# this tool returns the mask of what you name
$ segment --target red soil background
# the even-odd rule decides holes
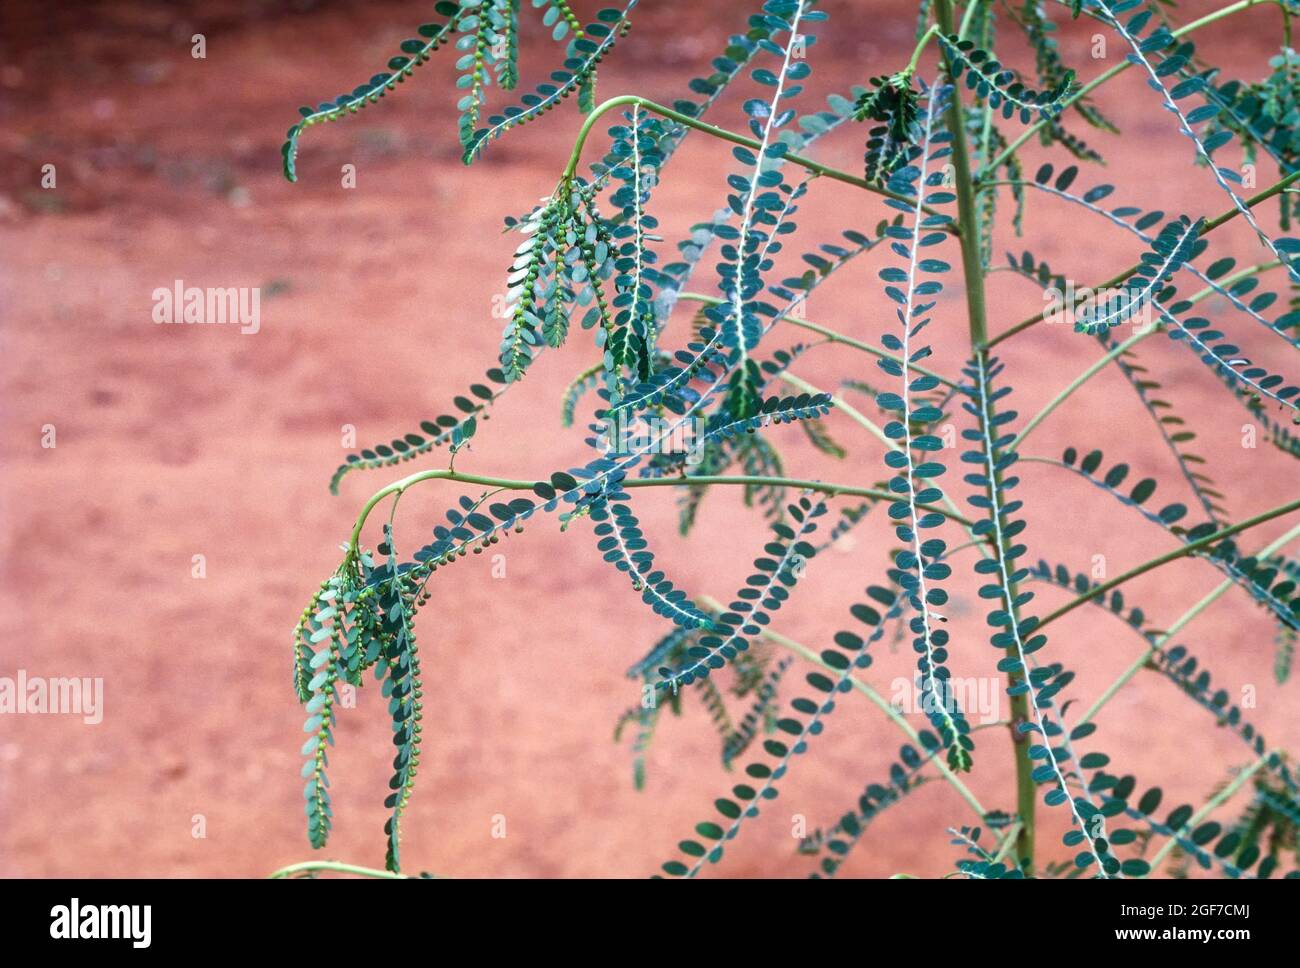
[[[0,13],[0,341],[4,636],[0,675],[103,676],[106,710],[98,727],[65,716],[0,718],[0,875],[257,876],[308,856],[298,774],[302,714],[291,691],[289,634],[308,595],[331,569],[363,499],[410,468],[349,475],[338,498],[327,493],[345,423],[369,446],[440,412],[494,360],[501,323],[490,314],[515,242],[498,229],[552,188],[580,121],[572,104],[492,145],[472,168],[459,163],[451,67],[438,61],[364,116],[305,135],[297,186],[281,179],[278,147],[298,105],[334,95],[373,73],[428,14],[429,4],[252,2],[43,4],[10,0]],[[729,785],[700,705],[660,727],[643,793],[632,790],[629,750],[610,741],[615,718],[638,697],[623,672],[665,629],[598,555],[586,526],[565,534],[545,518],[505,545],[507,577],[493,580],[485,556],[440,574],[421,629],[426,675],[426,746],[403,849],[407,868],[463,876],[640,876],[654,871]],[[851,694],[783,786],[782,797],[729,848],[721,875],[803,875],[811,864],[793,854],[792,817],[830,823],[889,767],[902,737],[878,712]],[[1161,677],[1144,672],[1111,703],[1089,747],[1173,797],[1199,802],[1252,757],[1245,746]],[[1123,142],[1070,125],[1104,152],[1109,167],[1085,169],[1079,184],[1120,181],[1116,199],[1173,213],[1218,214],[1227,204],[1135,70],[1103,89],[1101,103],[1130,136]],[[1141,351],[1196,428],[1234,520],[1295,496],[1293,468],[1271,447],[1242,448],[1244,413],[1186,350],[1160,338]],[[1170,538],[1062,471],[1025,466],[1030,553],[1086,570],[1101,553],[1111,575],[1171,546]],[[583,460],[582,432],[561,430],[557,403],[564,384],[594,357],[578,331],[497,405],[459,469],[528,479]],[[740,26],[749,4],[645,2],[632,33],[601,70],[601,93],[676,98]],[[1274,685],[1271,623],[1235,590],[1181,637],[1239,702],[1248,686],[1258,694],[1248,716],[1279,749],[1300,741],[1293,689]],[[696,534],[678,539],[672,494],[648,492],[637,504],[664,566],[688,589],[728,600],[764,539],[759,518],[731,491],[710,494]],[[333,772],[337,828],[324,856],[379,867],[390,749],[386,718],[373,685],[342,715]],[[1112,369],[1037,430],[1030,452],[1056,456],[1064,446],[1096,447],[1163,481],[1167,501],[1187,497],[1135,396]],[[805,103],[901,66],[913,42],[912,3],[829,3]],[[881,817],[844,868],[845,875],[942,874],[958,855],[943,830],[975,819],[950,787],[933,781]],[[881,576],[892,537],[877,519],[855,531],[852,547],[823,556],[774,627],[816,648],[852,621],[846,607]],[[1033,196],[1022,241],[1005,231],[997,250],[1028,248],[1083,284],[1108,277],[1138,255],[1130,235]],[[725,146],[692,135],[653,202],[669,246],[722,203],[732,162]],[[1085,607],[1056,625],[1048,655],[1079,671],[1070,695],[1086,706],[1142,647],[1117,621]],[[1017,408],[1027,418],[1098,354],[1095,342],[1043,325],[1004,345]],[[262,332],[152,324],[151,291],[179,279],[192,286],[262,286]],[[863,259],[813,296],[809,317],[875,342],[894,322],[875,277],[880,260]],[[851,482],[883,477],[879,445],[840,416],[829,424],[852,454],[837,464],[815,453],[793,427],[774,433],[792,473]],[[878,198],[826,181],[811,192],[788,257],[884,216]],[[1254,80],[1281,39],[1272,7],[1242,15],[1201,48],[1232,75]],[[1220,580],[1203,562],[1179,562],[1126,588],[1157,624],[1171,622]],[[962,675],[995,674],[973,582],[964,565],[953,583],[953,664]],[[1014,810],[1011,744],[1001,729],[979,733],[972,789],[988,809]],[[408,550],[423,540],[458,490],[430,483],[403,499],[397,537]],[[956,373],[968,341],[955,282],[936,313],[936,367]],[[1041,292],[1006,273],[989,290],[995,331],[1042,309]],[[877,373],[865,357],[814,350],[797,370],[822,386]],[[868,676],[883,692],[912,666],[908,646],[883,641]],[[1089,60],[1093,24],[1065,25],[1061,52],[1087,79],[1108,65]],[[549,72],[560,54],[534,31],[524,50],[525,84]],[[861,165],[859,132],[818,144],[817,155],[854,171]],[[1236,224],[1216,235],[1214,252],[1259,261],[1258,245]],[[1042,856],[1060,858],[1061,812],[1043,808]],[[739,128],[737,91],[711,120]],[[1253,549],[1290,526],[1279,520],[1250,534]],[[1026,52],[1005,26],[1005,59],[1024,64]],[[57,190],[39,188],[43,164],[57,165]],[[344,163],[358,166],[356,190],[339,187]],[[207,59],[189,56],[193,33],[207,35]],[[41,448],[42,425],[56,425],[57,448]],[[194,554],[206,556],[207,578],[190,577]],[[711,286],[713,252],[693,285]],[[491,837],[494,815],[505,816],[507,837]],[[1041,608],[1064,599],[1040,586]],[[1186,18],[1216,5],[1186,2]],[[667,338],[681,340],[685,309]]]

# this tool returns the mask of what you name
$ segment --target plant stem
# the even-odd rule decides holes
[[[379,879],[410,879],[409,875],[374,869],[344,863],[329,861],[308,861],[284,867],[268,875],[268,879],[285,879],[297,874],[324,871],[338,872]]]
[[[970,165],[969,151],[962,113],[960,88],[954,83],[946,111],[946,122],[953,140],[952,160],[958,207],[959,232],[968,310],[968,317],[972,349],[983,345],[987,338],[987,328],[984,287],[984,269],[980,252],[979,225]],[[935,0],[935,13],[938,24],[945,34],[952,34],[952,13],[951,0]],[[950,77],[953,73],[953,66],[945,53],[945,61]]]
[[[758,150],[762,147],[760,141],[699,120],[637,95],[621,95],[603,102],[588,114],[580,129],[568,162],[563,170],[561,184],[571,181],[575,175],[586,140],[594,126],[605,113],[620,107],[634,105],[724,141]],[[873,184],[864,179],[800,155],[791,153],[784,156],[786,161],[802,167],[808,171],[890,198],[911,204],[914,199]],[[929,214],[935,214],[931,209],[925,208]]]
[[[898,444],[890,439],[878,425],[838,396],[832,396],[833,407],[843,413],[891,450],[898,450]],[[786,370],[779,375],[782,381],[804,393],[814,394],[821,392],[817,387]]]
[[[915,47],[908,64],[902,73],[909,75],[914,74],[922,54],[932,37],[941,31],[938,24],[932,24],[923,34],[918,40]]]
[[[841,495],[868,497],[892,501],[898,499],[896,494],[882,490],[814,480],[748,475],[702,475],[664,478],[639,478],[620,481],[620,486],[625,488],[666,487],[696,484],[709,485],[766,485],[811,490],[834,496]],[[456,472],[448,469],[421,471],[388,485],[375,493],[365,504],[353,527],[349,541],[349,554],[355,554],[358,549],[361,532],[369,514],[378,503],[388,496],[401,494],[410,487],[427,480],[443,480],[494,487],[506,490],[532,491],[537,481],[494,477]],[[972,522],[949,508],[932,505],[917,505],[927,511],[938,513],[966,527],[972,527]]]
[[[783,314],[778,318],[795,326],[824,336],[829,342],[843,344],[882,359],[888,359],[903,364],[901,358],[884,350],[830,329],[822,325],[787,314]],[[724,302],[723,298],[690,292],[682,292],[676,298],[711,305],[719,305]],[[921,374],[932,377],[950,388],[958,388],[958,384],[950,379],[911,363],[909,368]]]
[[[1023,824],[1017,820],[1012,825],[1005,835],[1002,844],[992,858],[992,863],[998,863],[1002,861],[1009,849],[1014,843]]]
[[[1158,327],[1152,326],[1136,334],[1117,346],[1090,366],[1077,377],[1030,420],[1007,448],[1009,450],[1017,450],[1030,433],[1063,402],[1110,362],[1138,343],[1159,331]]]
[[[1136,334],[1090,366],[1064,389],[1031,420],[1009,446],[1009,450],[1017,450],[1031,431],[1056,409],[1070,396],[1076,392],[1108,363],[1148,337],[1164,330],[1163,322],[1157,322],[1147,329]],[[1282,266],[1281,262],[1275,260],[1247,267],[1218,281],[1215,286],[1207,286],[1185,301],[1191,306],[1223,290],[1230,290],[1235,283],[1273,268]]]
[[[852,688],[863,694],[893,722],[915,744],[924,750],[918,733],[896,709],[873,687],[854,676],[850,676],[848,681]],[[760,637],[773,643],[828,671],[838,674],[842,671],[835,669],[828,664],[813,650],[766,627],[760,633]],[[933,762],[950,784],[977,815],[982,822],[988,812],[964,783],[939,756]],[[703,596],[698,600],[706,607],[720,611],[724,610],[720,604],[707,596]]]
[[[959,232],[968,314],[968,325],[972,353],[978,353],[987,339],[987,326],[983,264],[968,145],[962,113],[960,88],[954,83],[947,109],[947,122],[953,141],[952,157],[958,206]],[[1028,695],[1018,687],[1024,680],[1021,672],[1007,672],[1012,722],[1011,737],[1017,777],[1017,815],[1021,824],[1016,836],[1016,851],[1018,866],[1027,873],[1032,872],[1034,861],[1036,790],[1032,775],[1034,765],[1030,758],[1027,737],[1018,733],[1017,724],[1029,721]],[[945,34],[953,34],[953,17],[951,0],[935,0],[935,19]],[[954,73],[954,67],[945,51],[944,59],[950,78]]]
[[[1138,576],[1170,562],[1191,554],[1227,537],[1296,510],[1300,510],[1300,500],[1295,500],[1256,515],[1237,524],[1224,528],[1209,535],[1149,560],[1094,588],[1046,616],[1036,627],[1037,631],[1083,604]]]
[[[1299,169],[1249,199],[1243,201],[1244,206],[1249,209],[1282,192],[1290,185],[1300,179]],[[1102,292],[1126,280],[1141,267],[1142,262],[1132,266],[1110,279],[1095,286],[1081,289],[1075,298],[1075,307],[1092,293]],[[1005,340],[1044,320],[1047,314],[1046,310],[1017,324],[988,341],[985,345],[990,349]],[[1205,222],[1198,238],[1202,238],[1210,232],[1240,215],[1240,209],[1234,206],[1215,218]]]
[[[1172,625],[1160,635],[1159,639],[1155,642],[1116,679],[1090,707],[1080,721],[1079,726],[1090,722],[1120,689],[1135,677],[1140,670],[1146,666],[1159,650],[1192,621],[1234,586],[1235,582],[1228,578],[1186,612]],[[1256,554],[1255,558],[1262,559],[1274,553],[1300,535],[1300,526],[1296,526]]]
[[[1287,11],[1281,0],[1239,0],[1171,32],[1174,38],[1178,38],[1226,17],[1252,7],[1273,3]],[[1082,86],[1065,100],[1063,110],[1127,69],[1132,64],[1126,59]],[[1045,118],[1029,126],[1001,152],[986,169],[993,172],[1050,121]]]
[[[975,15],[983,0],[969,0],[963,15],[958,32],[959,39],[966,39]]]
[[[1254,774],[1266,764],[1273,754],[1267,752],[1247,768],[1242,770],[1225,788],[1212,798],[1188,820],[1182,829],[1188,831],[1195,829],[1211,812],[1234,795]],[[1177,842],[1176,836],[1171,836],[1152,859],[1147,877],[1154,873]]]

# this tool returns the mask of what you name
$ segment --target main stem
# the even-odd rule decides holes
[[[954,84],[947,109],[947,122],[953,141],[953,159],[959,219],[958,237],[961,249],[972,354],[982,354],[988,333],[984,281],[984,270],[980,248],[979,226],[967,139],[963,121],[960,88]],[[1024,689],[1015,688],[1023,683],[1023,673],[1007,672],[1011,711],[1011,733],[1017,780],[1017,812],[1020,825],[1015,847],[1018,863],[1027,874],[1033,870],[1035,831],[1036,789],[1032,777],[1033,767],[1026,735],[1019,732],[1018,724],[1029,721],[1028,697]],[[951,0],[935,0],[935,15],[938,25],[945,35],[952,35],[954,22]],[[954,68],[945,55],[945,62],[951,77]],[[1013,613],[1012,620],[1019,622],[1019,616]]]
[[[969,150],[962,115],[960,88],[954,83],[947,110],[946,120],[953,139],[953,162],[958,206],[962,256],[972,350],[978,349],[987,340],[987,325],[983,267],[980,247],[978,215],[975,205],[975,194],[970,165]],[[946,34],[954,33],[951,0],[936,0],[935,9],[936,18],[941,29]],[[945,63],[951,76],[953,68],[945,53]]]

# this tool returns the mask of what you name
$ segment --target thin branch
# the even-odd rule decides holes
[[[724,141],[758,150],[763,147],[760,141],[699,120],[637,95],[620,95],[604,102],[588,114],[579,132],[568,162],[563,171],[561,183],[571,181],[575,176],[585,142],[594,126],[605,113],[624,106],[634,105]],[[885,197],[911,204],[914,199],[874,184],[864,179],[798,154],[790,153],[783,156],[785,161],[799,166],[810,172],[866,190]],[[924,207],[927,214],[935,214],[930,208]],[[956,226],[949,228],[957,235]]]
[[[1090,722],[1120,689],[1135,677],[1170,640],[1236,584],[1232,579],[1223,582],[1186,612],[1155,641],[1109,686],[1080,719],[1079,726]],[[1300,535],[1300,526],[1296,526],[1260,551],[1255,557],[1263,559],[1274,553]]]
[[[1273,519],[1300,509],[1300,500],[1295,500],[1261,513],[1236,524],[1217,531],[1212,534],[1149,560],[1106,582],[1100,584],[1043,618],[1037,627],[1039,629],[1070,612],[1081,605],[1108,592],[1112,589],[1163,565],[1194,553],[1221,540]]]
[[[1246,200],[1242,204],[1249,209],[1284,191],[1288,186],[1300,179],[1300,170],[1297,170],[1266,189]],[[1076,297],[1075,306],[1084,300],[1089,292],[1101,292],[1118,285],[1126,280],[1142,267],[1143,263],[1139,262],[1104,282],[1079,290],[1081,294]],[[984,347],[990,349],[999,343],[1041,322],[1046,318],[1047,310],[1046,310],[1017,324],[987,341]],[[1209,233],[1240,215],[1240,209],[1234,206],[1220,215],[1204,223],[1198,238],[1203,238]]]
[[[1177,843],[1180,832],[1192,830],[1214,810],[1233,796],[1257,771],[1263,767],[1274,754],[1270,753],[1259,758],[1250,766],[1239,773],[1237,777],[1193,815],[1182,828],[1169,838],[1153,858],[1146,876],[1150,876],[1159,866]]]
[[[686,485],[735,485],[788,487],[819,492],[832,496],[844,495],[875,498],[885,500],[896,500],[896,495],[887,491],[824,481],[755,475],[685,475],[679,477],[626,479],[618,483],[623,488],[668,487]],[[358,549],[361,532],[369,514],[378,503],[390,495],[399,495],[412,486],[427,480],[442,480],[495,487],[505,490],[532,491],[539,479],[522,480],[461,473],[446,469],[418,472],[391,484],[377,492],[366,502],[354,525],[349,541],[349,553],[355,554]],[[973,525],[969,520],[951,509],[933,505],[917,505],[927,511],[938,513],[968,528]]]
[[[831,343],[838,343],[854,348],[878,358],[891,360],[902,364],[903,360],[896,355],[872,345],[842,334],[823,325],[786,313],[779,316],[779,320],[823,336]],[[702,303],[708,305],[718,305],[724,302],[722,298],[691,292],[683,292],[678,295],[678,299]],[[959,389],[959,384],[948,378],[912,363],[909,368],[918,373],[932,377],[951,389]]]
[[[1173,38],[1178,38],[1231,15],[1253,7],[1276,3],[1285,13],[1287,8],[1281,0],[1239,0],[1171,32]],[[1068,107],[1130,67],[1132,63],[1126,59],[1082,86],[1065,100],[1063,107]],[[1043,119],[1028,127],[1004,149],[985,170],[994,171],[1051,121]]]

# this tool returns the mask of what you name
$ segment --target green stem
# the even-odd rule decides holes
[[[963,40],[968,38],[968,34],[975,15],[984,0],[970,0],[965,9],[958,31],[959,40]]]
[[[1243,200],[1243,205],[1249,209],[1286,190],[1288,186],[1300,179],[1299,169],[1249,199]],[[1088,297],[1088,293],[1102,292],[1123,282],[1141,267],[1143,263],[1138,263],[1106,281],[1091,287],[1080,289],[1074,303],[1075,307]],[[987,348],[991,348],[1005,340],[1044,320],[1047,314],[1046,310],[1017,324],[986,342]],[[1202,228],[1199,238],[1203,238],[1209,233],[1240,215],[1242,210],[1234,206],[1218,216],[1206,222]]]
[[[1015,841],[1023,825],[1020,821],[1015,821],[1005,835],[1002,844],[997,851],[992,857],[992,862],[997,863],[1001,862]]]
[[[978,352],[987,339],[987,322],[979,224],[959,87],[954,84],[947,109],[947,124],[953,141],[952,150],[959,219],[959,234],[968,312],[968,326],[972,352]],[[1025,736],[1019,735],[1015,724],[1028,721],[1030,716],[1027,694],[1017,687],[1022,683],[1022,673],[1007,672],[1008,689],[1012,691],[1010,702],[1012,723],[1011,736],[1017,779],[1017,814],[1021,824],[1016,837],[1017,864],[1027,873],[1033,870],[1034,860],[1036,792],[1032,774],[1034,767]],[[953,34],[953,14],[951,0],[935,0],[935,18],[945,34]],[[945,51],[944,57],[950,77],[954,74],[954,66]]]
[[[918,40],[907,66],[902,73],[910,76],[915,73],[921,56],[925,48],[933,37],[940,32],[939,24],[932,24]]]
[[[1172,625],[1160,635],[1159,639],[1148,647],[1102,694],[1087,711],[1078,725],[1089,723],[1120,689],[1135,677],[1170,640],[1234,586],[1235,582],[1230,579],[1223,582],[1186,612]],[[1255,557],[1260,560],[1265,558],[1300,536],[1300,526],[1296,526],[1260,551]]]
[[[843,344],[882,359],[888,359],[903,364],[901,358],[882,349],[832,330],[822,325],[784,313],[779,319],[795,326],[824,336],[829,342]],[[724,302],[723,298],[690,292],[683,292],[676,298],[711,305],[719,305]],[[911,363],[908,367],[916,372],[936,379],[949,388],[958,389],[959,384],[941,375]]]
[[[1233,796],[1256,772],[1266,765],[1273,754],[1269,753],[1260,757],[1249,767],[1243,770],[1221,791],[1213,797],[1198,811],[1192,816],[1178,833],[1194,830],[1210,813]],[[1168,854],[1178,842],[1176,836],[1168,839],[1152,859],[1147,877],[1155,872]]]
[[[1268,188],[1243,201],[1246,208],[1251,208],[1283,192],[1292,184],[1300,178],[1300,169],[1289,174]],[[1240,216],[1241,210],[1234,206],[1215,218],[1208,221],[1202,229],[1201,236]]]
[[[1117,346],[1081,373],[1037,414],[1029,421],[1007,449],[1016,451],[1031,432],[1070,396],[1114,359],[1121,355],[1133,346],[1159,331],[1157,327],[1153,326],[1136,334]]]
[[[1300,499],[1276,507],[1149,560],[1106,582],[1101,583],[1045,617],[1036,628],[1036,632],[1052,622],[1091,600],[1130,580],[1175,560],[1192,554],[1214,543],[1255,526],[1296,510],[1300,510]]]
[[[898,444],[889,438],[876,423],[838,396],[832,396],[833,407],[843,413],[891,450],[898,450]],[[786,370],[779,375],[782,381],[804,393],[815,394],[821,392],[815,385],[811,384]]]
[[[898,711],[877,691],[870,685],[851,675],[848,680],[851,687],[865,696],[918,747],[925,749],[917,732]],[[838,675],[842,670],[835,669],[827,663],[813,650],[800,643],[765,627],[760,633],[760,637],[798,655],[807,661]],[[946,779],[983,822],[988,812],[964,783],[948,766],[941,757],[936,757],[933,762]],[[705,595],[699,601],[706,607],[720,611],[724,610],[720,604]]]
[[[622,107],[634,105],[724,141],[758,150],[762,148],[760,141],[699,120],[637,95],[621,95],[605,101],[588,114],[580,129],[569,159],[563,171],[561,184],[571,182],[575,175],[585,143],[593,127],[606,112]],[[873,184],[864,179],[798,154],[785,155],[786,160],[816,174],[891,198],[911,204],[914,199]],[[928,214],[935,214],[927,208]]]
[[[952,159],[958,206],[959,231],[968,309],[969,330],[973,349],[983,345],[987,338],[987,325],[984,286],[984,268],[980,251],[979,224],[959,87],[954,84],[946,112],[946,122],[952,138]],[[952,34],[952,0],[936,0],[935,11],[938,24],[945,34]],[[954,74],[954,66],[945,53],[945,62],[950,75]]]
[[[268,875],[268,879],[286,879],[298,874],[326,871],[350,874],[379,879],[410,879],[408,875],[331,861],[309,861],[286,866]]]
[[[1163,323],[1155,323],[1153,326],[1136,334],[1090,366],[1065,388],[1031,420],[1009,446],[1009,450],[1017,450],[1031,431],[1110,362],[1144,339],[1164,330]],[[1275,260],[1247,267],[1218,281],[1215,286],[1207,286],[1187,300],[1188,305],[1194,305],[1222,290],[1230,290],[1232,286],[1244,279],[1252,277],[1270,269],[1282,266],[1281,262]]]
[[[1287,10],[1280,0],[1240,0],[1173,31],[1171,36],[1178,38],[1224,18],[1252,7],[1273,3]],[[1063,108],[1068,107],[1131,66],[1129,60],[1123,60],[1080,88],[1065,100]],[[1008,145],[986,170],[995,171],[1024,144],[1050,122],[1045,118],[1028,127]]]
[[[755,475],[703,475],[662,478],[639,478],[620,481],[620,486],[626,488],[667,487],[696,484],[705,485],[750,485],[788,487],[815,491],[833,496],[841,495],[867,497],[892,501],[897,499],[897,495],[887,491],[822,481]],[[537,481],[494,477],[456,472],[448,469],[418,472],[382,488],[367,501],[357,519],[350,535],[348,553],[355,555],[359,547],[360,535],[369,514],[385,497],[401,494],[410,487],[427,480],[443,480],[494,487],[506,490],[532,491]],[[924,510],[941,514],[965,527],[972,527],[971,522],[951,509],[933,505],[920,505]]]

